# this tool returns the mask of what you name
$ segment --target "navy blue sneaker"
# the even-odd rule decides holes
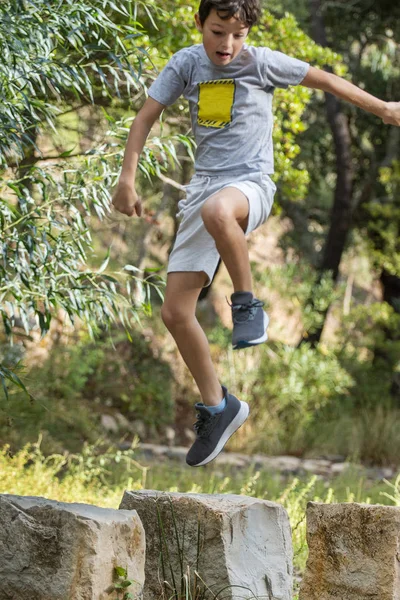
[[[233,395],[229,394],[226,387],[222,386],[223,393],[226,400],[226,405],[223,411],[216,414],[212,414],[203,403],[196,403],[195,407],[198,411],[197,416],[197,420],[194,424],[194,428],[196,432],[196,439],[189,451],[186,457],[186,461],[189,466],[196,467],[205,465],[214,459],[221,451],[231,436],[237,431],[247,418],[249,413],[249,407],[247,403],[239,400]]]
[[[232,344],[234,350],[248,347],[260,344],[264,342],[268,339],[267,329],[269,322],[269,318],[266,312],[262,308],[265,304],[253,296],[251,292],[240,291],[232,294],[231,297],[232,304],[230,304],[232,311],[233,328],[232,337]]]

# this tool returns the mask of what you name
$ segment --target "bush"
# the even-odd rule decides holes
[[[302,454],[308,449],[308,432],[314,428],[324,407],[335,402],[342,396],[348,394],[354,382],[333,353],[327,354],[318,349],[314,349],[305,344],[298,348],[283,346],[277,347],[275,354],[270,353],[270,359],[261,361],[257,375],[257,380],[252,388],[253,404],[252,418],[253,426],[251,445],[259,451],[276,453],[281,452],[285,453]]]
[[[102,339],[93,342],[83,330],[65,345],[54,345],[42,366],[30,366],[24,379],[29,390],[35,399],[30,401],[24,393],[18,389],[10,390],[8,402],[4,396],[0,400],[0,444],[9,443],[14,450],[37,439],[39,432],[43,434],[43,452],[78,451],[84,442],[93,443],[102,433],[100,414],[117,409],[129,417],[139,418],[147,424],[156,427],[173,422],[174,410],[172,399],[172,380],[169,365],[154,357],[149,343],[139,331],[133,335],[132,343],[127,340],[125,334],[117,331],[114,346]]]
[[[91,375],[87,382],[85,389],[86,397],[97,398],[107,406],[117,408],[130,417],[139,418],[148,425],[157,427],[171,423],[174,419],[174,405],[172,397],[172,390],[173,378],[170,366],[160,357],[155,357],[150,343],[141,332],[133,332],[132,337],[132,342],[128,341],[123,332],[118,332],[113,339],[114,347],[102,345],[102,357],[98,362],[96,372]],[[94,346],[89,343],[88,352]]]

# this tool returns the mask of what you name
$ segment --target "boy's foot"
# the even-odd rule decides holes
[[[197,415],[198,419],[194,425],[197,437],[186,457],[187,465],[195,467],[202,466],[210,462],[220,453],[227,442],[233,434],[245,421],[249,413],[249,407],[247,403],[239,400],[233,395],[229,394],[226,387],[222,386],[223,393],[226,400],[226,406],[220,413],[212,414],[203,403],[197,403],[195,406],[198,411]]]
[[[233,326],[232,339],[233,349],[240,349],[256,345],[264,342],[268,339],[268,335],[266,331],[269,323],[269,318],[266,312],[262,308],[265,304],[253,296],[251,292],[236,292],[231,295],[231,303]]]

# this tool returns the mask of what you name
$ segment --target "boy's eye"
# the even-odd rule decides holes
[[[214,31],[212,32],[216,35],[220,35],[223,33],[220,31]]]

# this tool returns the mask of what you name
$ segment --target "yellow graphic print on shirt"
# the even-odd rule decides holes
[[[232,79],[222,79],[203,82],[198,84],[199,88],[198,114],[197,123],[202,126],[217,128],[223,128],[229,125],[232,119],[232,110],[235,92],[235,81]]]

